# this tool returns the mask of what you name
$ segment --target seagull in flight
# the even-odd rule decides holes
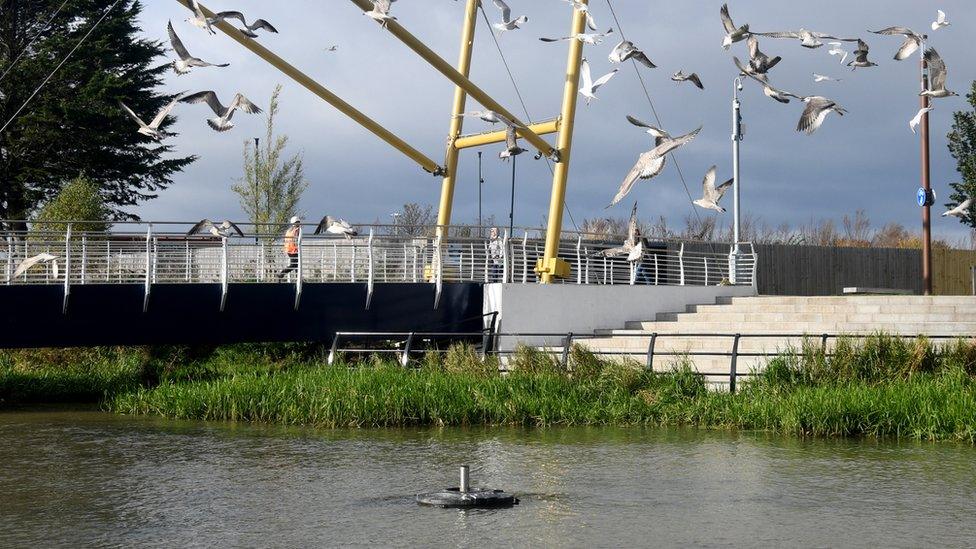
[[[750,61],[749,65],[755,74],[766,74],[783,59],[779,56],[771,58],[759,49],[759,40],[754,36],[750,35],[747,42],[750,54]]]
[[[26,273],[30,269],[39,264],[51,264],[53,276],[56,280],[59,276],[59,265],[56,256],[49,253],[42,253],[40,254],[23,260],[18,266],[8,281],[13,281]]]
[[[649,68],[656,68],[656,65],[648,58],[644,52],[636,47],[633,42],[625,40],[619,43],[614,47],[609,56],[610,63],[619,64],[630,59],[634,59]]]
[[[938,19],[931,24],[932,31],[936,31],[951,24],[948,20],[945,12],[941,10],[938,10]]]
[[[220,64],[213,64],[191,56],[181,40],[176,33],[170,20],[167,28],[172,48],[179,57],[173,61],[173,67],[175,72],[179,75],[183,75],[189,73],[195,67],[229,67],[228,63]]]
[[[347,240],[359,234],[349,223],[341,219],[334,218],[327,215],[320,222],[313,234],[318,235],[324,233],[344,236]]]
[[[549,43],[563,41],[574,40],[578,40],[582,43],[590,45],[598,45],[602,43],[607,36],[613,33],[613,29],[611,28],[604,33],[581,33],[570,36],[558,38],[540,38],[540,41]]]
[[[802,97],[792,93],[775,88],[769,81],[767,75],[759,74],[754,74],[751,68],[744,66],[737,57],[733,56],[733,60],[742,75],[746,76],[756,81],[762,85],[764,95],[781,103],[786,104],[790,103],[791,98],[802,99]]]
[[[334,52],[338,51],[339,47],[339,45],[335,44],[326,48],[325,47],[325,52]]]
[[[611,258],[626,255],[628,262],[637,263],[643,258],[643,244],[637,218],[637,202],[635,202],[628,224],[628,234],[626,239],[620,247],[613,248],[602,250],[593,255],[597,257],[604,257]]]
[[[579,93],[584,96],[589,104],[591,100],[597,99],[595,94],[598,89],[608,82],[615,76],[619,69],[616,69],[594,81],[592,79],[590,67],[588,61],[584,58],[582,61],[582,84],[580,87]]]
[[[214,91],[203,91],[184,97],[181,101],[188,104],[206,103],[213,111],[217,116],[207,120],[209,126],[217,132],[224,132],[231,129],[235,126],[231,121],[235,111],[239,109],[248,114],[257,114],[263,112],[262,110],[243,95],[239,93],[236,94],[228,106],[222,105]]]
[[[517,156],[527,151],[519,146],[517,142],[517,137],[516,130],[513,126],[506,129],[506,149],[499,153],[499,158],[505,161],[515,156]]]
[[[607,208],[613,207],[629,194],[638,180],[654,178],[664,170],[666,156],[678,148],[692,141],[700,132],[702,128],[700,127],[694,131],[676,138],[665,138],[652,150],[642,153],[633,167],[624,179],[617,193]]]
[[[711,209],[723,213],[727,212],[725,208],[720,206],[719,202],[724,195],[733,184],[735,179],[730,179],[718,186],[715,185],[717,167],[713,165],[706,174],[703,181],[703,197],[693,202],[696,205],[705,209]]]
[[[929,89],[921,92],[919,96],[927,96],[931,98],[944,98],[958,95],[957,93],[946,89],[947,71],[947,67],[938,52],[933,48],[929,48],[925,53],[924,57],[928,67],[930,79],[929,85]]]
[[[842,65],[851,53],[841,47],[843,43],[839,42],[828,42],[831,47],[827,52],[832,56],[842,56],[840,62]]]
[[[520,26],[528,22],[528,17],[524,15],[514,19],[512,19],[511,8],[502,0],[493,0],[494,5],[500,10],[502,11],[502,22],[493,24],[493,27],[501,32],[511,31],[520,28]]]
[[[855,38],[841,38],[824,33],[812,31],[802,28],[797,31],[771,32],[765,33],[755,33],[761,36],[780,39],[794,39],[799,40],[802,46],[806,48],[812,49],[821,48],[824,44],[824,39],[846,42],[855,42],[859,40]]]
[[[697,87],[701,90],[704,90],[704,87],[697,73],[692,73],[686,76],[682,71],[678,71],[672,75],[671,79],[676,82],[690,81]]]
[[[458,117],[471,117],[478,118],[483,121],[493,124],[501,123],[509,127],[525,127],[518,124],[501,114],[491,110],[482,110],[480,111],[470,111],[456,115]]]
[[[187,233],[188,236],[207,233],[219,238],[228,238],[236,235],[241,237],[245,236],[239,227],[229,220],[223,220],[220,224],[216,224],[208,219],[203,219],[192,227]]]
[[[181,101],[182,94],[178,94],[174,99],[160,110],[151,122],[147,124],[135,113],[127,106],[123,102],[119,101],[119,105],[126,114],[139,125],[138,133],[147,136],[154,140],[159,141],[166,136],[160,129],[160,127],[177,103]]]
[[[664,141],[672,138],[672,136],[666,131],[650,124],[642,121],[628,114],[626,118],[628,122],[635,126],[644,128],[648,134],[655,138],[655,147],[661,145]]]
[[[816,73],[813,73],[815,83],[828,82],[839,82],[843,80]]]
[[[376,21],[385,28],[391,20],[395,21],[397,18],[389,14],[391,8],[391,4],[397,0],[371,0],[373,4],[373,9],[369,11],[365,11],[364,15]]]
[[[726,33],[723,42],[722,46],[725,50],[729,50],[734,43],[744,40],[751,35],[748,24],[738,27],[735,26],[730,16],[727,4],[723,4],[720,10],[720,16]]]
[[[253,23],[247,24],[243,14],[239,12],[227,12],[234,14],[233,18],[239,19],[241,22],[244,28],[238,30],[247,37],[254,39],[258,37],[257,30],[264,30],[268,32],[277,34],[278,30],[272,25],[264,19],[256,19]]]
[[[578,11],[584,14],[586,18],[588,28],[594,31],[598,30],[597,26],[588,5],[578,0],[562,0],[570,4]]]
[[[797,126],[797,131],[811,135],[821,127],[827,116],[831,112],[835,112],[839,115],[842,116],[848,112],[832,100],[821,96],[810,96],[801,98],[807,105],[803,113]]]
[[[919,50],[923,41],[923,37],[912,30],[905,27],[894,26],[876,31],[868,31],[876,34],[890,36],[904,36],[905,40],[893,58],[900,61],[906,59]]]
[[[868,60],[869,50],[869,45],[860,39],[857,42],[859,47],[854,51],[855,59],[848,63],[848,66],[852,67],[852,71],[858,68],[868,68],[877,66],[877,64]]]
[[[945,217],[951,216],[963,219],[971,217],[970,210],[974,202],[973,198],[967,198],[967,199],[953,208],[943,213],[942,216]]]
[[[214,25],[228,18],[240,16],[240,12],[226,11],[217,13],[212,17],[208,18],[203,12],[197,0],[191,0],[191,9],[193,12],[193,17],[186,19],[186,22],[204,30],[210,34],[215,36],[216,32],[213,28]]]
[[[921,123],[923,116],[930,112],[934,110],[934,107],[927,107],[919,110],[915,117],[910,120],[909,124],[913,134],[917,134],[917,128]]]

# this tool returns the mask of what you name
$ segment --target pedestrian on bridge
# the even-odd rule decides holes
[[[301,233],[301,219],[297,216],[293,216],[290,220],[291,225],[286,231],[284,237],[283,251],[289,259],[288,266],[280,271],[277,276],[279,281],[283,280],[289,273],[297,271],[299,264],[299,247],[298,243]]]

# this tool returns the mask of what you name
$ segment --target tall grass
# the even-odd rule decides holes
[[[90,362],[105,366],[89,371],[98,384],[112,388],[102,391],[105,408],[124,414],[150,414],[185,419],[259,422],[328,427],[374,427],[440,425],[510,425],[533,426],[580,425],[690,426],[771,431],[802,436],[863,436],[976,442],[976,344],[961,341],[938,345],[923,339],[911,341],[881,335],[863,340],[842,340],[829,357],[817,346],[806,346],[800,355],[779,357],[734,395],[709,390],[702,378],[681,363],[668,373],[651,373],[637,364],[605,361],[579,346],[572,347],[566,369],[554,356],[524,347],[509,362],[510,374],[499,374],[497,358],[481,359],[472,347],[456,346],[443,355],[428,354],[408,369],[376,356],[360,363],[323,366],[320,349],[291,346],[238,346],[205,350],[181,348],[117,351],[91,357]],[[8,369],[30,378],[30,368],[9,365],[10,354],[0,357],[0,389],[9,385]],[[51,385],[37,384],[35,396],[47,389],[58,395]]]

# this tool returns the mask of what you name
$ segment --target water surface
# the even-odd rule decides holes
[[[453,429],[333,431],[186,422],[122,417],[96,412],[0,412],[0,546],[98,546],[469,546],[487,544],[494,546],[804,546],[915,547],[921,545],[970,546],[976,538],[976,449],[969,445],[859,441],[809,441],[770,436],[687,430],[601,429]],[[456,467],[470,463],[474,483],[517,493],[523,502],[512,510],[460,511],[418,507],[412,499],[414,493],[456,484]]]

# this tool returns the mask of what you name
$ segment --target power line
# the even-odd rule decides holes
[[[483,4],[479,3],[479,7],[489,34],[491,35],[497,51],[501,59],[518,98],[528,123],[532,124],[532,118],[528,111],[527,107],[516,80],[505,55],[495,34],[487,14],[484,9]],[[578,233],[579,227],[575,220],[568,203],[564,201],[565,209]],[[548,157],[544,157],[550,173],[554,175],[554,171],[551,163]]]
[[[69,0],[65,0],[49,19],[42,29],[38,31],[11,63],[0,77],[0,82],[2,82],[21,58],[30,48],[39,37],[46,31],[47,31],[51,24],[67,3]]]
[[[701,217],[693,204],[694,199],[691,194],[682,171],[673,152],[669,155],[675,167],[691,205],[691,209],[697,219],[700,226],[704,229],[704,224]],[[634,69],[654,117],[658,125],[663,127],[663,125],[652,100],[643,77],[635,60],[631,59]],[[626,40],[625,35],[613,6],[612,0],[606,0],[607,4],[619,31],[622,40]]]
[[[0,133],[3,133],[7,128],[21,113],[40,91],[63,66],[80,47],[91,35],[94,31],[105,19],[108,15],[121,0],[116,0],[102,15],[82,38],[55,68],[34,91],[21,106],[6,122],[0,129]]]

